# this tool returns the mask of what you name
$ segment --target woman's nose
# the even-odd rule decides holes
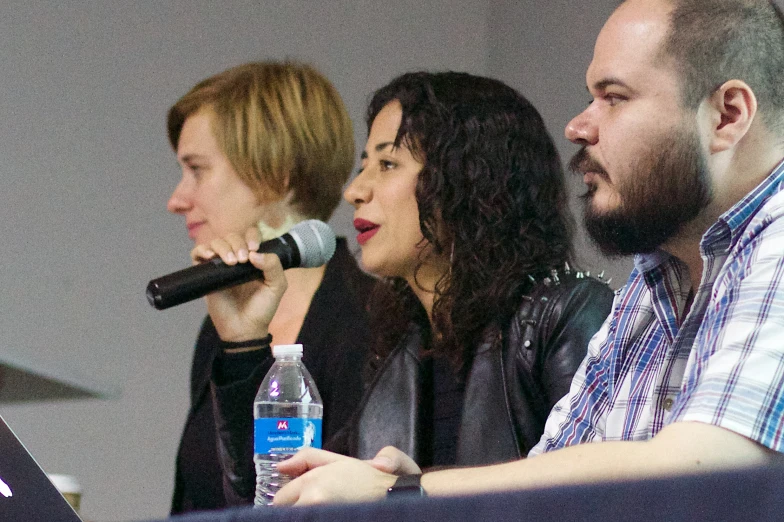
[[[190,190],[185,179],[183,177],[177,185],[171,195],[167,203],[167,210],[172,213],[177,214],[185,212],[191,208],[192,204],[190,194]]]
[[[365,171],[362,171],[354,178],[344,192],[344,198],[347,202],[357,208],[361,204],[369,202],[372,196],[372,191],[371,191],[367,180]]]

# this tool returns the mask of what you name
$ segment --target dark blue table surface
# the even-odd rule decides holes
[[[458,497],[411,499],[349,505],[331,505],[296,508],[237,508],[214,512],[205,512],[166,519],[172,522],[202,522],[323,521],[348,520],[353,522],[367,520],[378,522],[405,520],[433,522],[495,520],[505,521],[548,520],[561,522],[595,520],[605,522],[660,520],[676,522],[715,521],[730,521],[779,522],[784,520],[784,467],[775,466],[745,470],[661,479],[573,486]]]

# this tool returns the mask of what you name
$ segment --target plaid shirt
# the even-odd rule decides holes
[[[608,440],[646,440],[655,436],[665,425],[680,421],[697,421],[726,428],[778,451],[784,451],[784,162],[757,187],[722,216],[703,236],[700,246],[704,264],[703,275],[689,312],[685,315],[691,286],[687,269],[679,260],[661,251],[636,257],[635,266],[625,287],[616,292],[613,311],[589,344],[588,354],[575,375],[569,393],[551,410],[542,439],[528,456],[580,443]]]

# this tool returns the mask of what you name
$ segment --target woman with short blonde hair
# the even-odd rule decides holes
[[[342,188],[355,162],[352,125],[339,94],[326,78],[310,66],[301,63],[270,61],[244,64],[201,81],[172,106],[168,114],[168,136],[182,169],[182,177],[167,205],[169,211],[183,216],[189,235],[196,245],[190,256],[198,263],[205,251],[237,240],[249,228],[259,231],[259,241],[282,234],[299,221],[313,218],[327,221],[340,201]],[[290,269],[285,275],[289,285],[271,322],[266,316],[264,332],[254,328],[263,313],[263,282],[255,281],[205,297],[208,312],[196,344],[191,374],[191,405],[178,453],[172,513],[218,508],[254,497],[252,489],[232,483],[232,477],[252,475],[252,402],[259,384],[273,361],[268,347],[273,337],[276,344],[303,343],[305,364],[312,374],[324,402],[323,436],[325,441],[346,422],[361,396],[360,371],[369,339],[364,300],[372,279],[360,271],[341,237],[334,256],[326,267]],[[221,467],[217,456],[229,452],[227,470]],[[248,259],[244,250],[228,264]]]

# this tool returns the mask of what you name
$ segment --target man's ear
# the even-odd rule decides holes
[[[747,133],[756,115],[757,109],[757,101],[753,91],[744,81],[732,79],[726,82],[713,92],[704,103],[710,115],[710,135],[709,148],[711,153],[720,152],[734,147]]]

